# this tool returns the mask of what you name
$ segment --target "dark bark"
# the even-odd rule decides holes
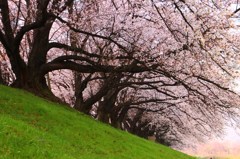
[[[109,77],[108,80],[107,78],[103,85],[98,92],[84,101],[78,101],[80,100],[76,101],[79,103],[76,103],[74,108],[78,110],[87,114],[89,114],[89,112],[92,108],[93,104],[94,104],[100,100],[100,99],[106,95],[111,87],[111,84],[113,80],[114,82],[113,77]]]
[[[124,128],[123,126],[122,128],[122,123],[123,125],[126,120],[127,114],[129,109],[130,103],[121,103],[121,104],[115,107],[114,108],[114,109],[111,115],[112,116],[111,120],[112,118],[112,123],[111,125],[117,128],[125,129]]]
[[[41,64],[45,63],[46,59],[46,51],[44,49],[47,45],[41,41],[48,41],[48,37],[49,33],[48,34],[46,30],[50,30],[51,26],[44,25],[49,17],[48,18],[46,10],[49,2],[49,0],[43,1],[38,1],[38,14],[36,22],[31,23],[27,24],[20,28],[18,32],[14,35],[11,24],[9,15],[10,13],[7,0],[2,0],[0,4],[2,18],[3,28],[4,34],[1,30],[0,35],[0,40],[3,45],[10,60],[11,65],[14,73],[16,77],[16,79],[12,85],[12,86],[29,90],[37,90],[34,92],[39,92],[38,88],[42,87],[43,85],[46,86],[43,81],[43,75],[41,78],[39,69]],[[40,31],[43,27],[44,32],[39,33],[34,37],[35,45],[30,52],[31,59],[28,59],[29,65],[25,63],[20,54],[20,44],[24,35],[29,31],[35,29]],[[33,63],[35,63],[34,65],[38,67],[33,67]],[[38,37],[39,34],[42,37]]]
[[[2,72],[0,68],[0,84],[5,84],[5,82],[3,78],[2,77]]]
[[[11,24],[9,12],[8,1],[6,0],[2,0],[0,3],[0,7],[1,11],[3,28],[4,34],[1,30],[0,33],[0,40],[4,47],[8,56],[9,57],[13,72],[14,72],[16,77],[16,81],[14,82],[14,86],[18,87],[22,87],[21,86],[26,77],[26,65],[22,58],[21,58],[19,50],[19,46],[14,45],[14,35]]]
[[[82,77],[80,73],[76,72],[75,73],[75,99],[76,97],[74,108],[78,110],[83,112],[88,113],[88,110],[86,110],[86,106],[87,107],[84,102],[83,97],[83,92],[87,86],[87,85],[91,78],[91,74],[89,75],[84,79]]]
[[[98,112],[97,110],[98,118],[99,120],[106,123],[110,123],[111,125],[115,125],[116,121],[115,123],[115,116],[111,116],[115,113],[113,112],[115,105],[116,100],[119,90],[118,92],[117,88],[112,88],[114,89],[109,90],[107,94],[103,97],[103,101],[100,101],[99,103]]]
[[[48,22],[50,23],[46,23],[44,27],[34,30],[34,32],[33,39],[34,37],[32,49],[30,53],[28,65],[28,69],[29,77],[28,82],[31,88],[32,87],[33,88],[37,86],[38,87],[39,86],[43,88],[47,88],[46,80],[43,74],[41,74],[41,66],[45,64],[46,64],[46,60],[48,49],[48,47],[47,49],[49,38],[48,40],[50,30],[52,26],[52,22]],[[31,87],[31,83],[33,84]]]

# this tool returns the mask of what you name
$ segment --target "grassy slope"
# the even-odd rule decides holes
[[[94,120],[70,108],[49,102],[24,91],[14,89],[0,85],[0,158],[21,158],[25,159],[30,158],[42,158],[71,159],[75,158],[86,159],[137,159],[189,159],[193,158],[181,153],[166,147],[137,137],[122,131],[118,130]]]

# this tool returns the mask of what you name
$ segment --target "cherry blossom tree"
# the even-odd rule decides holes
[[[168,141],[179,141],[191,136],[200,140],[215,133],[221,133],[222,127],[228,119],[239,120],[239,96],[229,88],[229,82],[237,76],[235,65],[237,65],[239,58],[239,43],[237,39],[238,33],[237,29],[233,22],[233,17],[238,14],[239,8],[232,10],[231,5],[235,1],[216,1],[204,0],[200,1],[194,0],[124,0],[120,1],[112,0],[87,1],[71,0],[0,0],[0,6],[1,28],[0,33],[1,51],[0,56],[8,67],[4,76],[4,64],[0,62],[2,80],[13,86],[29,90],[43,96],[53,98],[52,92],[79,111],[89,114],[102,121],[144,137],[155,135],[158,141],[169,145]]]

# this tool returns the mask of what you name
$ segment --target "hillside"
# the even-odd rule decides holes
[[[37,159],[38,158],[71,159],[79,158],[80,159],[193,159],[191,157],[161,145],[140,138],[123,131],[117,130],[90,118],[68,107],[50,102],[23,91],[3,86],[0,85],[0,158],[8,159],[9,158],[20,158],[24,159],[31,158]]]

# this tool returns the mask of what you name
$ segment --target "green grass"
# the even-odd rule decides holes
[[[3,86],[0,85],[0,159],[16,159],[14,158],[30,159],[84,159],[190,159],[194,158],[161,145],[140,138],[123,131],[118,130],[94,120],[91,118],[65,106],[50,102],[35,96],[27,92]]]

